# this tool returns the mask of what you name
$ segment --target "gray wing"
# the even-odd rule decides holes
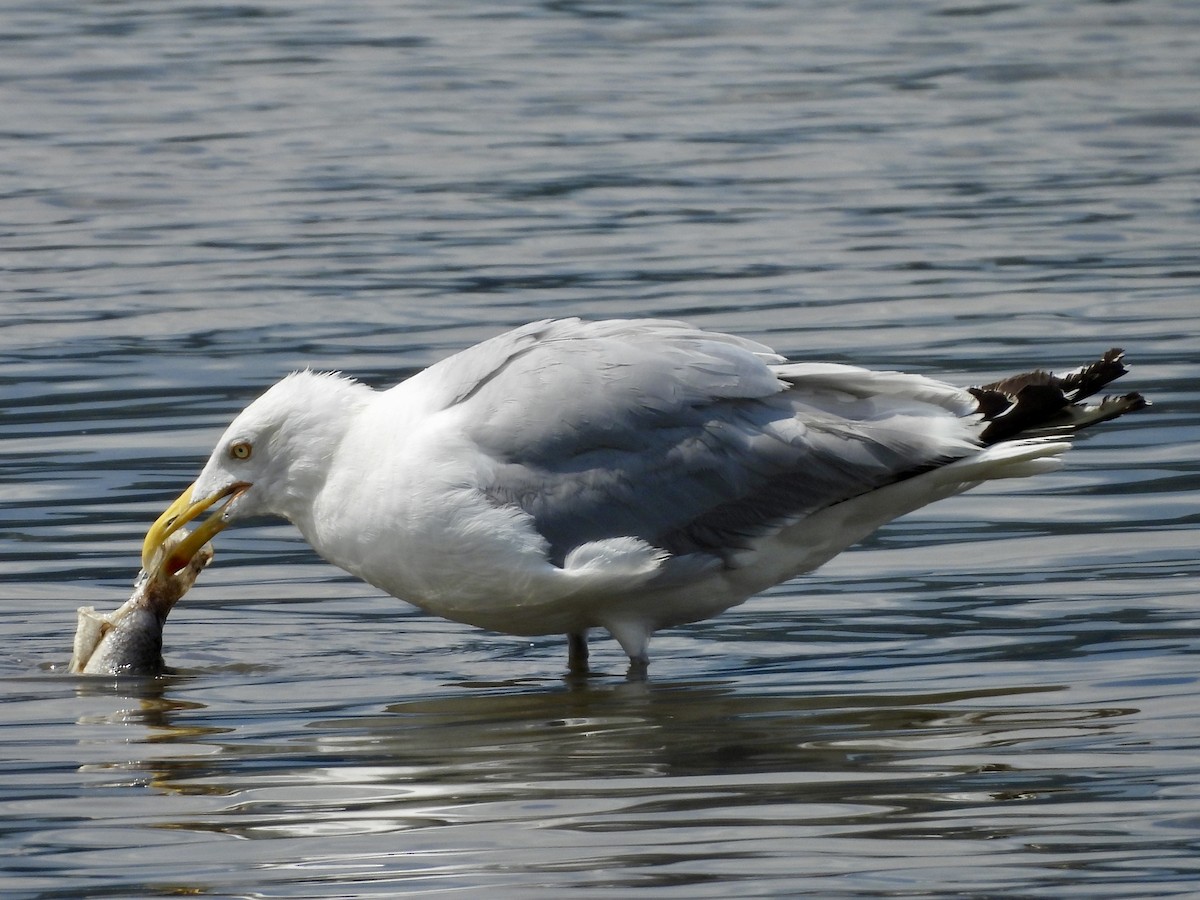
[[[446,405],[462,407],[469,437],[492,463],[483,491],[497,504],[518,506],[529,514],[549,545],[556,565],[581,543],[631,535],[676,555],[705,553],[728,561],[757,538],[817,510],[977,450],[974,421],[962,417],[976,405],[965,392],[927,379],[840,366],[787,364],[767,347],[740,338],[698,331],[680,323],[652,321],[586,323],[570,320],[535,323],[441,362]]]

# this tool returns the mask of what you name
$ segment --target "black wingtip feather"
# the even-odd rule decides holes
[[[1129,371],[1123,361],[1124,351],[1113,347],[1097,361],[1062,375],[1040,370],[1021,374],[970,390],[978,402],[978,410],[986,424],[981,434],[982,442],[989,445],[1041,430],[1060,428],[1075,430],[1149,406],[1148,401],[1136,392],[1114,397],[1105,397],[1097,405],[1087,406],[1080,403]]]

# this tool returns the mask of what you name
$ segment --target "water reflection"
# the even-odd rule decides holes
[[[731,817],[760,816],[742,808],[785,803],[798,804],[789,818],[879,820],[934,802],[1027,799],[1084,786],[1060,775],[1041,776],[1012,761],[1051,737],[1060,745],[1108,732],[1137,709],[1055,706],[1042,695],[1055,690],[1003,689],[892,695],[759,696],[722,684],[622,684],[507,693],[487,691],[397,702],[375,715],[311,719],[284,739],[224,739],[247,724],[213,725],[203,704],[171,696],[178,682],[164,677],[126,686],[111,682],[79,686],[82,694],[120,697],[131,704],[116,712],[80,718],[79,725],[143,726],[146,744],[178,743],[198,752],[111,761],[123,775],[140,770],[155,790],[238,798],[208,817],[178,824],[244,836],[373,833],[426,827],[481,816],[519,821],[534,817],[545,826],[549,804],[557,827],[588,830],[659,825],[662,814],[684,815],[698,803],[726,808]]]
[[[802,869],[830,876],[851,857],[886,868],[890,857],[931,864],[930,848],[920,848],[932,829],[948,841],[1027,841],[1029,834],[1067,822],[1067,811],[1103,802],[1112,780],[1093,771],[1048,766],[1043,755],[1109,739],[1138,709],[1078,707],[1056,703],[1057,688],[795,696],[759,695],[733,683],[579,683],[528,690],[469,690],[391,702],[372,715],[312,717],[282,733],[252,716],[240,720],[225,710],[226,726],[213,725],[215,710],[177,696],[180,680],[158,679],[132,684],[92,683],[80,690],[125,701],[120,713],[81,719],[79,725],[145,728],[144,742],[123,745],[130,756],[90,770],[111,775],[111,785],[145,784],[161,796],[188,799],[183,815],[153,815],[147,825],[176,832],[230,836],[273,846],[267,855],[232,848],[231,859],[258,859],[271,883],[370,882],[414,890],[428,878],[449,879],[443,888],[526,883],[531,876],[565,878],[602,870],[610,888],[718,884],[724,871],[786,880]],[[222,877],[188,881],[189,889],[218,890]],[[759,872],[769,847],[773,876]]]

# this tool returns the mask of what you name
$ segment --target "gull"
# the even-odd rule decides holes
[[[1120,350],[1110,350],[1097,362],[1060,374],[1038,370],[979,387],[961,388],[925,376],[822,362],[792,362],[754,340],[661,320],[584,321],[571,318],[530,323],[449,356],[390,389],[379,391],[338,373],[296,372],[282,379],[235,417],[194,481],[148,530],[143,548],[143,567],[159,565],[165,541],[207,512],[207,517],[171,549],[168,570],[180,570],[204,544],[230,523],[260,514],[286,518],[323,559],[432,615],[513,635],[566,634],[570,672],[587,673],[588,631],[604,628],[629,656],[629,678],[645,678],[652,633],[715,616],[770,587],[816,568],[892,519],[990,480],[1033,475],[1058,468],[1077,430],[1147,405],[1138,393],[1083,402],[1126,371]]]

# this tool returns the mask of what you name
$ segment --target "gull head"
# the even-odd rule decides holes
[[[341,375],[306,371],[286,376],[240,413],[225,431],[196,480],[159,517],[146,534],[143,545],[142,566],[148,573],[161,565],[169,574],[178,571],[214,536],[234,521],[256,515],[276,515],[293,520],[311,502],[324,480],[331,461],[345,433],[349,418],[360,408],[371,389]],[[172,535],[207,513],[206,517],[183,539],[167,543]]]

